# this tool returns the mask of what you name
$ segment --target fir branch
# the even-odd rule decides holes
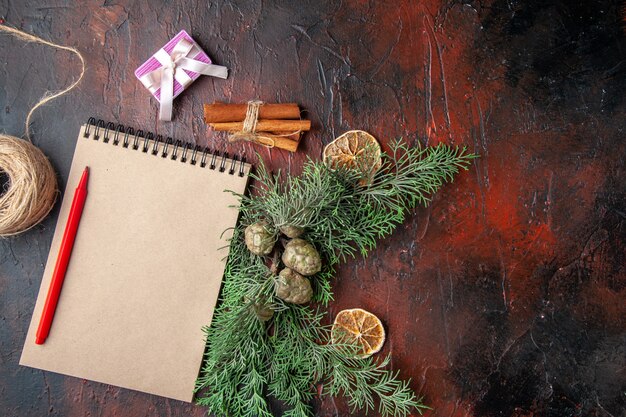
[[[348,403],[354,411],[360,409],[367,411],[375,408],[375,401],[379,404],[378,410],[382,417],[405,416],[415,409],[421,414],[423,410],[430,408],[422,404],[421,398],[417,398],[409,385],[409,381],[399,380],[399,371],[394,372],[384,368],[389,364],[390,356],[385,357],[381,362],[377,362],[371,358],[363,359],[343,355],[336,349],[330,351],[332,367],[330,371],[329,383],[326,387],[329,395],[335,396],[342,394],[347,397]]]
[[[321,272],[317,274],[315,279],[311,282],[314,294],[313,301],[319,303],[324,306],[328,305],[328,303],[334,299],[331,286],[331,280],[335,275],[335,271],[333,267],[326,265],[324,265]]]
[[[304,417],[313,414],[309,403],[315,394],[314,385],[322,383],[328,396],[344,395],[353,409],[378,410],[384,417],[401,417],[426,408],[397,371],[388,370],[389,356],[378,362],[375,358],[359,359],[352,354],[354,347],[333,345],[330,341],[330,329],[323,324],[324,313],[315,307],[287,304],[273,295],[274,278],[278,265],[276,255],[268,268],[269,258],[252,255],[243,243],[243,227],[260,219],[269,220],[276,229],[286,225],[305,228],[304,239],[316,245],[325,262],[323,270],[311,278],[315,300],[324,306],[332,300],[331,282],[336,264],[341,260],[371,251],[379,239],[389,235],[414,207],[428,204],[433,193],[462,169],[466,169],[474,156],[462,149],[446,146],[409,148],[399,140],[391,145],[392,155],[384,157],[382,167],[368,186],[360,186],[358,172],[345,170],[330,170],[323,162],[307,161],[301,175],[280,180],[280,175],[271,175],[262,163],[255,176],[256,184],[251,196],[238,195],[241,201],[241,225],[234,229],[220,301],[210,327],[206,328],[207,348],[200,378],[197,383],[198,403],[207,406],[210,412],[220,416],[271,416],[265,392],[291,406],[286,415]],[[256,316],[254,306],[260,301],[274,309],[273,318],[266,324]]]
[[[311,230],[308,235],[312,241],[323,243],[326,247],[322,248],[324,254],[332,260],[344,260],[357,254],[365,255],[374,248],[378,240],[388,235],[403,221],[408,212],[419,205],[427,205],[432,195],[447,181],[451,181],[459,169],[467,169],[469,162],[476,156],[468,153],[465,148],[454,148],[444,144],[423,148],[419,147],[409,148],[400,140],[391,144],[392,156],[384,155],[382,168],[376,175],[372,184],[365,186],[357,186],[355,190],[347,187],[347,191],[336,204],[320,209],[320,217],[322,221],[310,226]],[[355,181],[349,172],[335,172],[339,176],[345,176],[345,182]]]
[[[275,320],[277,348],[274,352],[273,363],[276,366],[272,374],[276,385],[285,384],[293,389],[291,398],[281,397],[285,391],[278,389],[270,390],[273,395],[291,405],[304,399],[309,400],[309,395],[300,397],[301,393],[310,390],[311,384],[324,383],[326,393],[332,396],[344,395],[348,398],[349,404],[354,410],[360,409],[369,410],[378,402],[380,414],[384,417],[408,415],[412,410],[422,411],[425,407],[410,388],[408,381],[399,380],[399,372],[393,372],[385,369],[389,362],[389,356],[377,364],[373,358],[362,359],[355,356],[356,347],[330,344],[330,329],[320,323],[324,314],[302,306],[294,306]],[[298,363],[294,362],[293,358],[298,358]]]

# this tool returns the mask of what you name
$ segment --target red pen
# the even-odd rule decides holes
[[[87,183],[89,175],[89,168],[86,167],[83,173],[77,188],[76,188],[58,255],[42,314],[36,335],[36,339],[35,343],[40,345],[44,343],[49,333],[65,276],[82,213],[87,195]]]

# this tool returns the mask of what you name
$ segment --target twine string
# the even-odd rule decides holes
[[[258,120],[258,116],[260,107],[264,102],[256,100],[254,101],[249,101],[247,108],[246,116],[244,120],[243,127],[242,131],[248,133],[255,133]]]
[[[47,91],[42,97],[28,112],[25,122],[25,136],[27,140],[4,134],[0,134],[0,170],[8,177],[8,181],[0,192],[0,237],[6,237],[16,235],[32,228],[44,219],[53,207],[58,194],[56,174],[51,164],[41,150],[32,144],[30,129],[31,118],[36,110],[52,100],[66,94],[77,86],[83,78],[85,71],[85,62],[83,57],[76,48],[56,44],[12,27],[0,24],[0,31],[15,37],[23,42],[31,42],[48,46],[60,50],[68,51],[76,55],[81,63],[80,76],[66,88],[55,92]]]
[[[32,42],[49,46],[61,50],[69,51],[78,57],[81,63],[81,70],[78,78],[66,88],[55,92],[47,91],[35,105],[28,112],[25,122],[25,135],[28,140],[32,142],[30,135],[30,122],[34,112],[40,107],[52,100],[64,95],[73,89],[79,84],[83,77],[85,72],[85,61],[81,53],[75,48],[57,44],[27,33],[6,25],[0,25],[0,31],[5,32],[25,42]]]

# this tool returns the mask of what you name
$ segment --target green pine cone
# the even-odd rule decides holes
[[[249,303],[251,308],[258,319],[263,322],[269,321],[274,315],[274,310],[264,301],[258,300],[250,304],[251,299],[248,297],[244,297],[244,302]]]
[[[290,225],[285,225],[280,227],[279,226],[280,231],[285,235],[290,238],[296,238],[300,236],[304,233],[304,229],[301,227]]]
[[[303,304],[307,303],[311,300],[313,293],[310,281],[305,277],[289,268],[285,268],[280,272],[275,284],[275,293],[277,297],[289,303],[298,304]]]
[[[245,228],[245,243],[250,252],[256,255],[263,256],[270,254],[275,244],[275,237],[269,224],[265,221],[258,221]]]
[[[309,276],[316,274],[321,270],[321,257],[313,245],[304,240],[299,238],[295,238],[288,242],[283,253],[282,258],[283,263],[288,267],[302,275]]]

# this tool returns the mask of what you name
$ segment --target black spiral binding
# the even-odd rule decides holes
[[[227,152],[212,151],[207,147],[202,147],[168,137],[164,140],[161,134],[155,137],[153,133],[140,130],[135,131],[132,127],[125,127],[121,124],[116,125],[110,122],[106,123],[102,120],[89,117],[84,133],[84,138],[90,138],[96,141],[102,139],[102,143],[109,143],[115,146],[120,146],[155,156],[159,156],[165,159],[169,156],[171,160],[185,163],[222,172],[226,172],[227,168],[227,161],[230,160],[230,165],[227,172],[230,176],[235,174],[237,162],[239,162],[238,176],[243,177],[245,173],[245,157],[240,159],[236,156],[230,158]],[[159,155],[159,145],[163,146]],[[93,128],[93,135],[90,134]]]

